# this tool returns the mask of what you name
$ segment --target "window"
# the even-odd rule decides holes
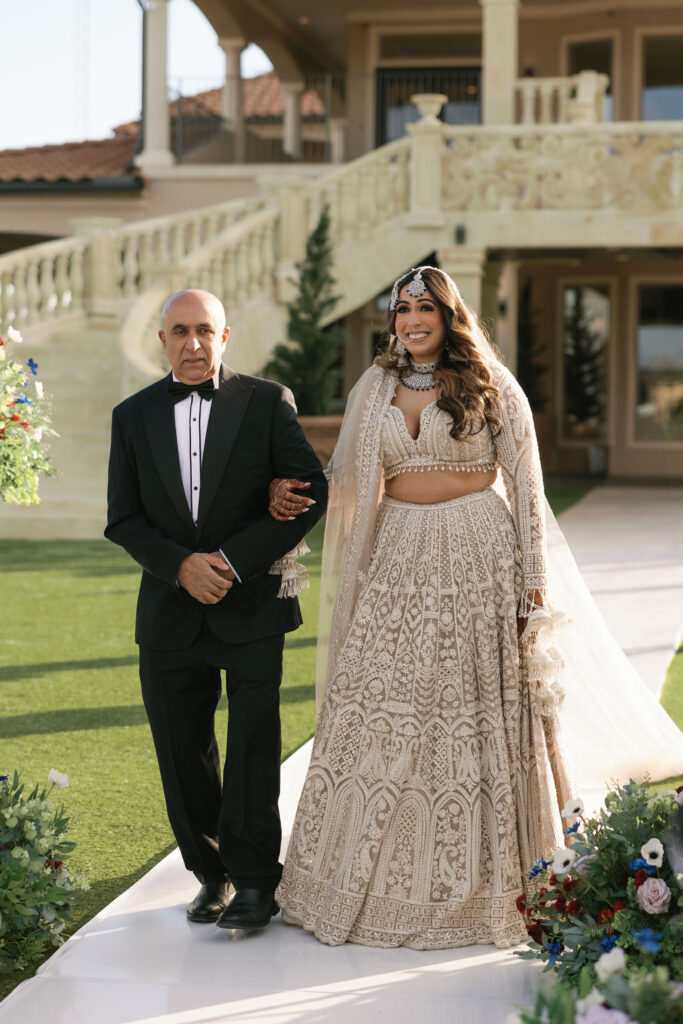
[[[683,285],[644,285],[639,287],[638,300],[637,352],[637,396],[635,414],[635,437],[637,441],[655,442],[659,441],[678,442],[683,441]]]
[[[642,120],[683,120],[683,35],[667,35],[646,37],[643,42]]]
[[[606,439],[607,405],[607,358],[611,327],[611,304],[609,286],[596,284],[566,285],[563,290],[562,354],[563,358],[563,439],[577,441],[602,441]]]
[[[376,142],[378,146],[406,135],[406,124],[419,120],[418,110],[410,101],[410,97],[417,93],[442,93],[449,97],[439,116],[448,124],[476,124],[481,122],[481,108],[480,67],[438,69],[434,68],[403,70],[377,69],[377,99]]]
[[[568,48],[568,73],[571,77],[582,71],[591,70],[607,75],[609,79],[605,100],[604,111],[604,121],[613,121],[613,40],[609,38],[570,42]]]

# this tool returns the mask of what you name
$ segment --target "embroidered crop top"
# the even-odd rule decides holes
[[[521,552],[524,589],[519,613],[528,614],[534,607],[533,592],[546,590],[545,518],[545,495],[532,415],[525,395],[513,375],[500,363],[493,370],[492,377],[501,394],[497,412],[503,428],[495,436],[487,423],[479,433],[456,440],[450,434],[452,417],[432,402],[421,411],[419,435],[414,439],[410,436],[402,411],[390,404],[381,427],[382,461],[385,479],[391,479],[401,473],[439,470],[466,471],[501,469]]]

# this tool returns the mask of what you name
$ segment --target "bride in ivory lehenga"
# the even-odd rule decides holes
[[[350,396],[337,447],[327,471],[330,487],[323,558],[318,659],[319,714],[315,741],[276,898],[286,921],[311,931],[324,943],[431,949],[490,942],[502,947],[524,942],[527,933],[515,900],[536,884],[527,878],[534,861],[565,844],[560,809],[569,796],[598,797],[609,781],[636,776],[666,777],[683,771],[683,736],[647,690],[607,631],[547,505],[532,418],[526,398],[512,374],[500,363],[450,277],[436,268],[422,267],[398,278],[391,297],[388,346],[357,383]],[[277,492],[274,508],[282,517],[299,510],[291,481]]]

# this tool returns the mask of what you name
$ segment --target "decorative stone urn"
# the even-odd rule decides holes
[[[444,94],[426,93],[424,94],[415,94],[410,97],[410,102],[416,105],[422,119],[437,120],[440,110],[448,101],[448,96]]]

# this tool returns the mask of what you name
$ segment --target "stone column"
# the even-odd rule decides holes
[[[345,143],[346,123],[346,118],[342,117],[331,117],[329,124],[330,152],[330,163],[343,163],[346,159],[345,154],[346,148]]]
[[[519,307],[519,263],[515,261],[509,261],[503,265],[503,269],[499,285],[498,296],[502,303],[503,311],[499,312],[495,340],[504,358],[506,365],[515,374],[517,369],[517,338]]]
[[[240,57],[246,43],[245,39],[238,37],[224,37],[219,39],[219,44],[225,55],[225,80],[222,97],[222,115],[226,123],[228,130],[232,133],[234,141],[234,162],[243,162],[245,157],[245,134]]]
[[[486,259],[486,251],[484,247],[463,245],[445,247],[438,250],[436,254],[439,267],[451,276],[455,282],[465,303],[479,316],[482,311],[482,281]]]
[[[176,163],[171,151],[170,120],[167,92],[167,22],[168,0],[149,0],[146,13],[145,91],[144,124],[145,135],[144,148],[135,161],[138,166],[146,170],[169,167]]]
[[[518,74],[518,16],[519,0],[479,0],[483,10],[483,51],[482,56],[483,100],[483,123],[488,124],[514,124],[515,96],[515,85]]]
[[[304,88],[303,81],[281,81],[280,86],[284,100],[283,137],[283,152],[295,160],[300,161],[302,157],[302,120],[301,107]]]
[[[119,312],[118,300],[121,298],[120,277],[122,270],[117,246],[112,234],[122,223],[121,219],[111,217],[91,216],[72,218],[71,222],[77,235],[90,237],[90,242],[84,267],[85,280],[84,299],[86,310],[91,320],[107,322]]]
[[[415,94],[409,98],[418,108],[421,120],[407,125],[407,130],[411,140],[410,223],[427,227],[443,227],[442,194],[443,125],[437,115],[448,98],[445,94]]]

